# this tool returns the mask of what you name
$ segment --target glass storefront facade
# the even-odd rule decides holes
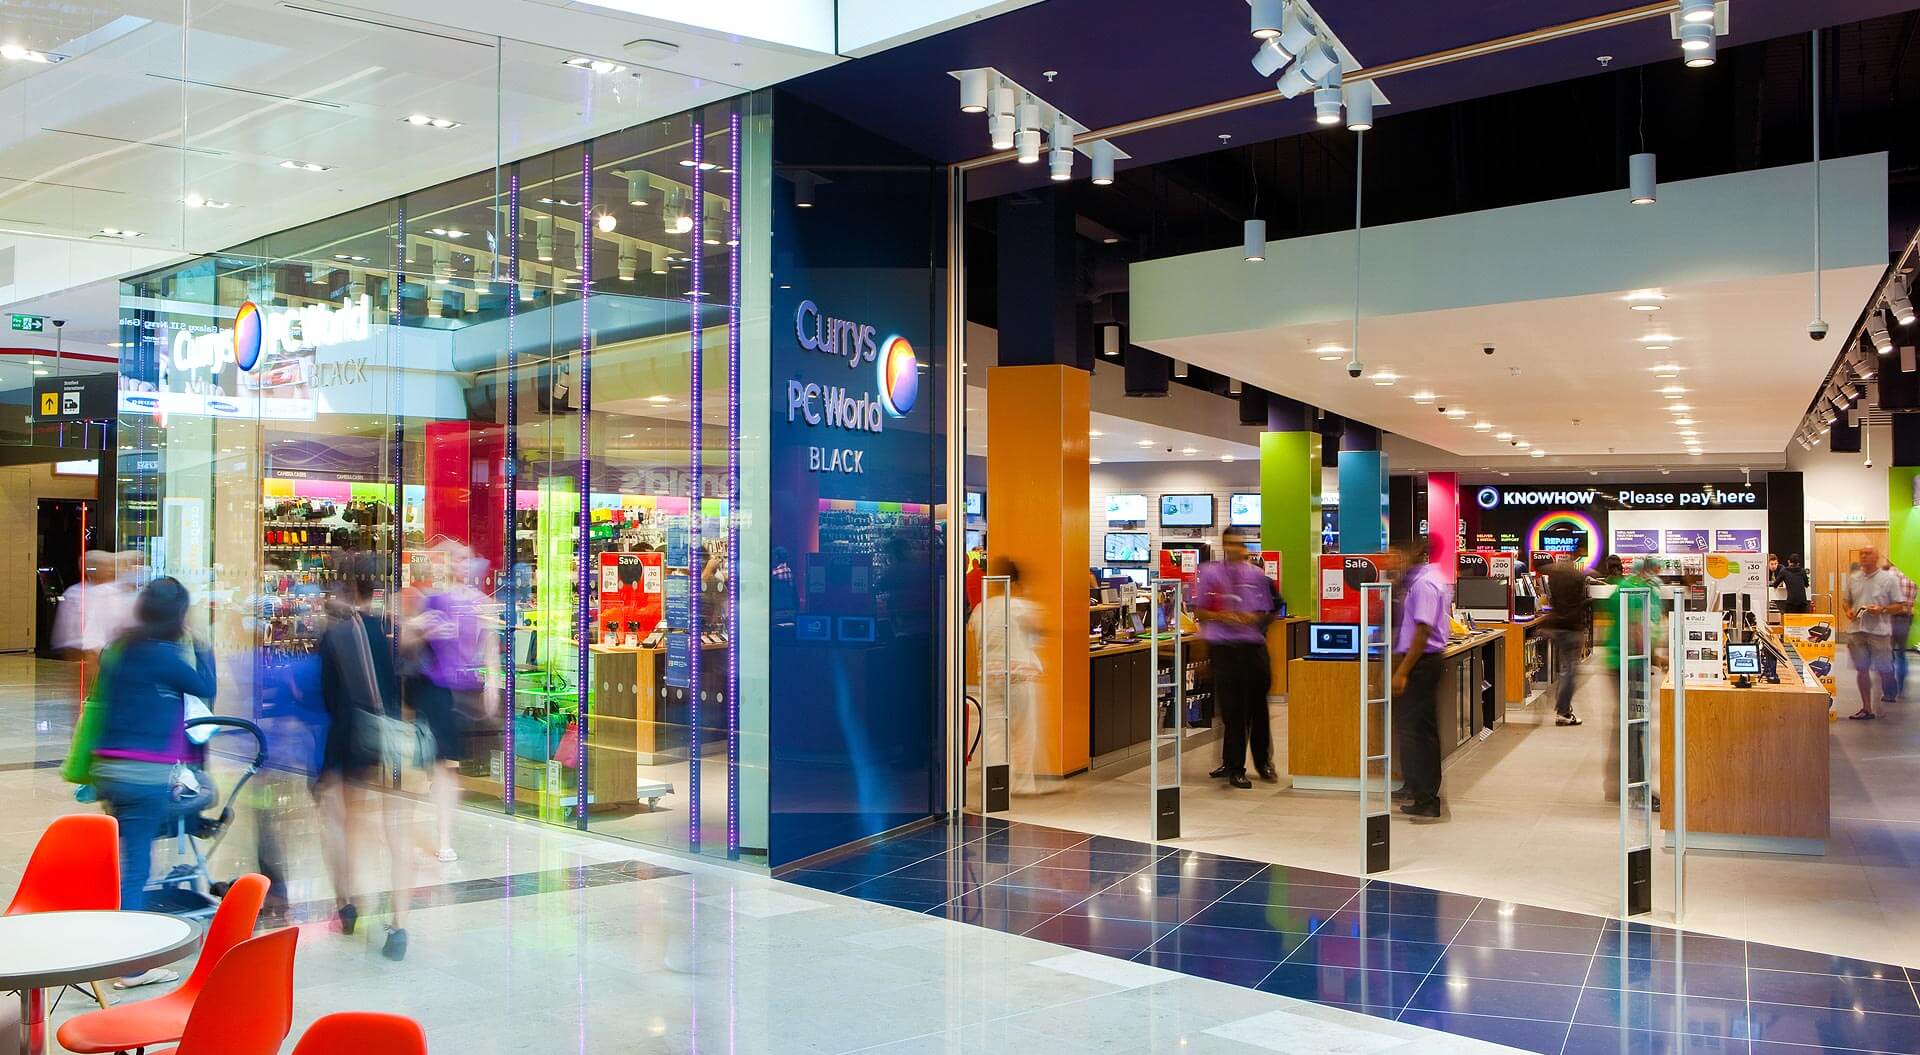
[[[327,586],[345,576],[369,577],[377,608],[393,617],[405,702],[443,672],[428,652],[457,656],[458,781],[466,802],[679,850],[764,862],[768,808],[765,614],[766,578],[765,523],[743,515],[742,480],[765,479],[764,446],[743,441],[742,408],[767,406],[765,318],[765,276],[771,191],[770,99],[764,92],[649,121],[123,280],[116,503],[120,543],[193,588],[222,665],[221,707],[308,728],[319,718],[314,653]],[[424,646],[410,636],[451,598],[466,599],[456,629]],[[275,745],[297,769],[314,748],[299,739]]]

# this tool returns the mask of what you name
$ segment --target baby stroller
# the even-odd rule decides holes
[[[200,754],[193,769],[196,779],[202,782],[201,798],[183,803],[183,812],[171,823],[177,861],[166,873],[149,882],[146,891],[149,910],[190,918],[210,918],[231,881],[212,879],[208,862],[232,826],[235,802],[250,780],[257,774],[267,760],[266,739],[254,721],[230,716],[200,716],[185,721],[189,745]],[[251,754],[230,755],[243,761],[243,768],[222,801],[205,767],[217,733],[238,733],[253,738]],[[218,811],[203,812],[216,806]]]

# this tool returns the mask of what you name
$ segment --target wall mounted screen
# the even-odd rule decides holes
[[[1210,494],[1167,494],[1160,498],[1160,524],[1165,527],[1211,527],[1214,523],[1214,497]]]

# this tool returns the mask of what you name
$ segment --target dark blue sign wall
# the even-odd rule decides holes
[[[771,303],[772,445],[769,863],[777,866],[926,817],[941,808],[938,588],[941,548],[932,515],[944,477],[942,300],[944,173],[925,161],[786,94],[778,94],[774,111],[773,287]]]

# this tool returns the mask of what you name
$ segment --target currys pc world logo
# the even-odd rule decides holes
[[[1496,508],[1500,502],[1500,494],[1498,489],[1494,487],[1483,487],[1477,492],[1476,499],[1478,506],[1482,509],[1490,510]]]
[[[919,366],[914,350],[905,336],[893,335],[886,340],[878,357],[879,395],[886,412],[894,418],[903,418],[911,411],[917,400]]]
[[[258,306],[250,300],[241,304],[235,315],[232,333],[234,361],[241,371],[252,371],[259,361],[263,337],[263,321]]]

